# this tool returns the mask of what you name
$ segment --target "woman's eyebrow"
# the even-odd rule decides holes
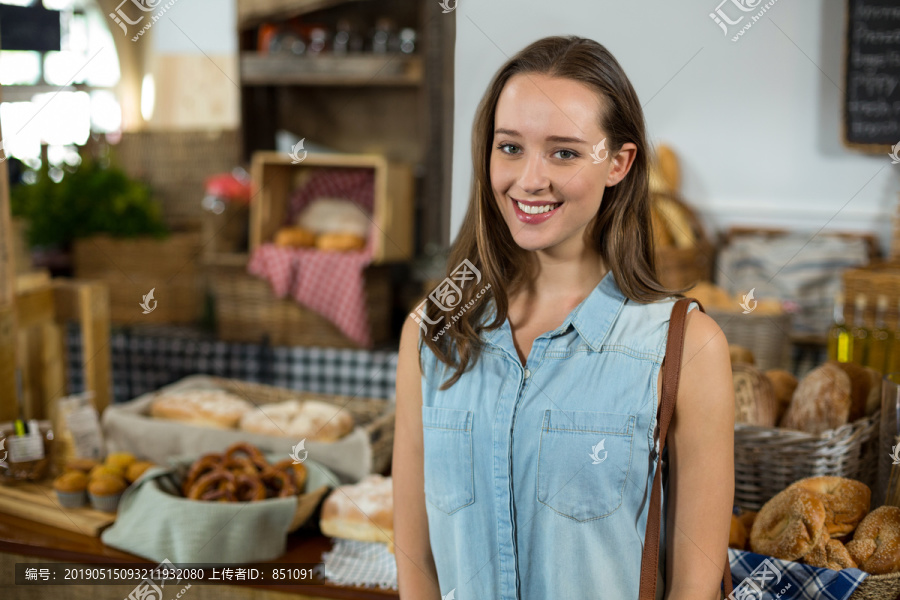
[[[576,137],[558,136],[547,136],[546,141],[561,143],[589,143],[584,140]],[[493,132],[497,135],[506,135],[516,137],[521,137],[521,135],[518,131],[504,128],[498,128]]]

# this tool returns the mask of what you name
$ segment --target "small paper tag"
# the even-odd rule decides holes
[[[45,455],[42,435],[38,434],[37,435],[17,436],[11,437],[7,439],[8,445],[8,462],[13,463],[29,462],[43,459]]]
[[[67,425],[72,436],[75,455],[82,458],[98,459],[102,457],[103,451],[103,445],[102,432],[96,410],[89,404],[85,404],[69,413],[66,420]]]

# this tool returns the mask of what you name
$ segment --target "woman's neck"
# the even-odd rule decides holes
[[[523,294],[527,297],[542,303],[545,301],[576,305],[590,293],[604,277],[608,270],[602,258],[594,251],[583,246],[579,251],[565,254],[540,250],[531,254],[531,258],[535,261],[534,278],[511,295]]]

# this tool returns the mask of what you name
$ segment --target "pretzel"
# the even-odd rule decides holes
[[[237,475],[244,474],[252,476],[258,476],[260,470],[252,460],[246,457],[234,457],[224,459],[221,464],[221,467]]]
[[[288,497],[296,494],[297,492],[291,477],[285,472],[270,467],[260,474],[260,478],[267,490],[273,490],[273,494],[267,494],[267,496]]]
[[[271,466],[273,469],[284,472],[288,474],[298,493],[300,493],[304,490],[308,472],[306,466],[302,463],[297,463],[292,459],[288,458],[280,461]]]
[[[213,453],[204,455],[195,461],[185,477],[182,487],[183,494],[187,496],[189,491],[200,477],[216,469],[221,461],[222,455]]]
[[[245,442],[240,442],[231,445],[224,453],[224,458],[227,460],[235,458],[239,454],[243,454],[260,470],[264,470],[269,466],[267,460],[257,447]]]
[[[216,469],[203,475],[192,485],[188,491],[187,497],[193,500],[211,499],[222,500],[233,500],[235,492],[235,476],[230,472],[221,468]]]
[[[236,492],[235,496],[237,501],[255,501],[267,499],[267,490],[261,479],[258,475],[253,475],[241,474],[237,476]]]

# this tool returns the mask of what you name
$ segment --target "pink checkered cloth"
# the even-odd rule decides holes
[[[285,248],[266,243],[255,250],[248,264],[248,273],[267,280],[277,298],[289,296],[305,307],[318,313],[336,325],[339,330],[361,347],[368,348],[372,347],[365,291],[364,270],[372,261],[376,228],[372,225],[366,246],[363,250],[348,252],[330,252],[307,248]],[[374,189],[374,172],[370,169],[332,169],[318,169],[306,184],[291,194],[288,223],[293,222],[296,215],[312,200],[323,197],[349,198],[371,215]]]

